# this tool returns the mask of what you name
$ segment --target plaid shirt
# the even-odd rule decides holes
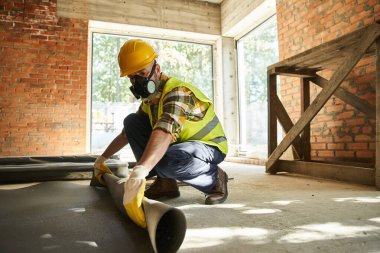
[[[201,101],[197,99],[193,93],[188,88],[184,87],[177,87],[166,94],[163,100],[163,113],[159,119],[158,116],[158,104],[151,104],[150,107],[152,113],[153,129],[160,129],[168,133],[172,133],[172,142],[176,141],[183,127],[185,120],[196,121],[200,121],[204,116],[210,104]]]

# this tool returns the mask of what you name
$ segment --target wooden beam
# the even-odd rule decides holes
[[[310,160],[310,154],[311,150],[310,141],[310,123],[305,126],[305,127],[301,136],[301,148],[303,155],[303,160],[308,161]],[[301,81],[301,113],[303,113],[309,107],[310,103],[310,83],[308,79],[302,78]]]
[[[361,184],[373,186],[375,185],[375,169],[373,168],[350,166],[333,164],[314,162],[297,161],[293,161],[279,160],[277,166],[278,171],[306,175],[314,177],[323,178],[342,181]]]
[[[335,96],[339,98],[346,103],[354,107],[360,111],[375,119],[376,117],[376,107],[372,105],[365,100],[360,98],[344,89],[339,87],[335,92],[334,95]],[[323,88],[327,87],[328,80],[318,75],[316,75],[316,76],[309,79],[310,81]]]
[[[270,74],[274,74],[281,75],[299,77],[312,77],[316,75],[317,70],[311,69],[297,69],[290,67],[276,67],[269,70]]]
[[[355,45],[355,50],[352,51],[351,55],[347,55],[346,61],[337,70],[329,81],[326,87],[318,95],[313,102],[302,115],[298,121],[285,137],[268,159],[266,166],[266,170],[270,173],[275,173],[275,168],[273,167],[276,162],[291,144],[298,135],[302,132],[306,125],[310,123],[310,122],[325,104],[353,68],[366,52],[380,34],[380,30],[378,26],[369,26],[362,35],[360,40]]]
[[[376,172],[376,186],[379,191],[380,189],[380,39],[379,37],[376,41],[376,113],[376,145],[375,149],[376,162],[375,166]]]
[[[267,79],[268,104],[268,156],[276,149],[277,145],[277,125],[276,106],[276,102],[275,100],[277,96],[277,84],[276,75],[274,75],[268,74]]]
[[[288,133],[290,130],[294,125],[287,112],[285,108],[276,94],[273,98],[273,105],[275,109],[276,115],[285,133]],[[295,155],[295,159],[299,159],[302,157],[302,153],[301,146],[300,138],[297,136],[293,142],[293,147],[296,154],[293,155]]]

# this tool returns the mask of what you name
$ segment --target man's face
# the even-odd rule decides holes
[[[143,101],[146,102],[150,101],[154,96],[156,94],[155,90],[160,81],[160,66],[155,62],[157,61],[153,61],[153,62],[149,64],[144,68],[131,74],[127,76],[130,80],[134,88],[139,82],[139,86],[135,89],[139,90],[145,85],[141,83],[141,78],[146,78],[142,80],[144,81],[143,82],[147,82],[145,88],[143,89],[147,89],[151,95],[148,95],[148,97],[146,97],[141,93],[137,92],[137,94],[141,96]],[[136,92],[136,90],[135,91],[132,92]]]

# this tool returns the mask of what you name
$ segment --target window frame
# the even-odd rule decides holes
[[[238,44],[241,39],[243,39],[256,29],[257,29],[272,18],[276,18],[276,13],[272,13],[265,16],[261,17],[261,22],[257,21],[256,22],[254,27],[251,27],[251,29],[243,34],[241,34],[237,37],[235,37],[236,53],[236,78],[237,86],[238,108],[238,134],[238,147],[236,151],[237,153],[237,157],[250,158],[255,158],[255,159],[263,161],[267,159],[247,156],[248,151],[250,150],[243,149],[242,146],[245,142],[245,140],[243,140],[244,136],[242,128],[243,128],[243,123],[245,120],[245,115],[243,119],[242,119],[241,115],[244,113],[241,113],[245,110],[242,105],[241,97],[242,91],[241,93],[242,85],[240,85],[241,81],[239,79],[240,76],[239,71],[239,57],[240,53],[238,51]],[[278,43],[278,35],[277,37],[277,45]]]

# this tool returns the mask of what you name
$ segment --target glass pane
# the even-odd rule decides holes
[[[278,61],[278,48],[277,35],[276,16],[273,16],[246,35],[237,42],[238,64],[239,103],[240,129],[240,154],[254,158],[267,159],[268,126],[267,119],[268,115],[267,110],[267,66],[268,66]]]
[[[133,37],[94,33],[93,38],[92,61],[92,108],[91,131],[91,153],[102,153],[111,141],[122,131],[124,118],[129,114],[137,111],[140,101],[135,99],[129,89],[130,85],[129,78],[120,78],[117,57],[119,50],[123,43]],[[161,66],[161,70],[168,75],[190,83],[196,86],[212,99],[213,97],[213,80],[212,49],[211,45],[143,38],[155,48],[159,55],[158,62]],[[127,147],[123,148],[120,155],[130,160],[135,160],[128,144]]]

